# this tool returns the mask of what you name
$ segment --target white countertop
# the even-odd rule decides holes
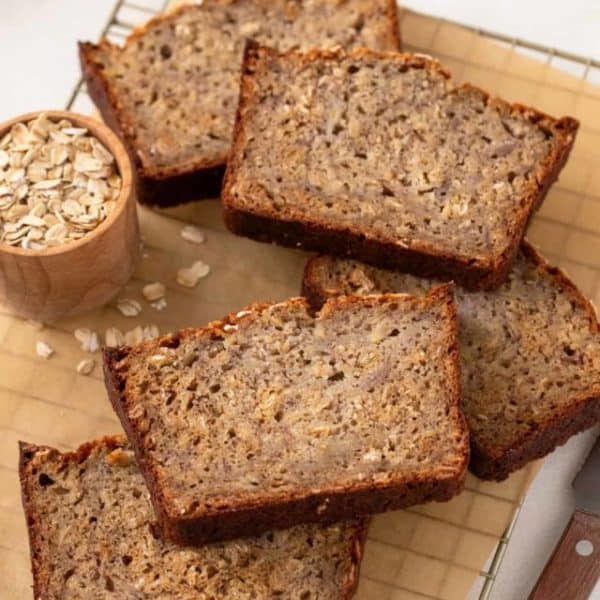
[[[43,108],[63,108],[79,76],[79,70],[75,45],[78,39],[97,39],[115,0],[2,0],[0,24],[0,72],[4,75],[0,98],[0,121],[20,113]],[[574,503],[570,482],[592,443],[597,430],[576,437],[547,460],[529,491],[503,562],[492,596],[496,600],[525,598],[560,536],[573,511]],[[499,1],[492,3],[479,0],[407,0],[404,4],[417,10],[590,57],[600,58],[600,2],[589,0],[572,0],[566,1],[532,0],[519,2],[517,10],[514,2]],[[138,5],[159,6],[161,0],[138,0]],[[600,600],[600,586],[596,586],[592,599]]]

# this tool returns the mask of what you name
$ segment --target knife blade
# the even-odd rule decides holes
[[[599,437],[583,465],[573,481],[576,509],[529,597],[530,600],[587,600],[600,577],[600,439]]]

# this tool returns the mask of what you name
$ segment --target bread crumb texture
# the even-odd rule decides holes
[[[133,143],[144,170],[201,162],[206,166],[224,163],[230,146],[238,99],[241,61],[246,37],[282,50],[340,46],[349,48],[364,46],[387,50],[398,49],[399,43],[389,0],[298,0],[257,0],[253,1],[205,0],[201,6],[186,6],[168,16],[155,19],[128,40],[122,48],[106,42],[92,48],[90,57],[100,65],[111,90],[112,100],[126,134]]]
[[[286,530],[270,532],[256,538],[242,539],[195,548],[177,546],[161,540],[153,531],[154,516],[145,485],[133,458],[133,454],[123,439],[91,443],[84,452],[65,455],[48,448],[25,447],[22,452],[29,457],[20,474],[28,499],[26,508],[32,541],[37,593],[43,598],[70,599],[111,598],[136,599],[144,597],[182,599],[253,598],[338,599],[354,576],[353,549],[360,523],[353,521],[328,527],[302,526]]]
[[[573,133],[562,128],[577,128],[574,120],[557,121],[528,109],[514,107],[468,85],[457,87],[438,63],[411,54],[373,53],[365,51],[279,55],[265,48],[248,52],[237,136],[228,170],[227,208],[281,221],[317,224],[325,230],[359,235],[440,256],[464,257],[486,263],[498,259],[520,238],[526,217],[534,208],[558,155],[573,142]]]
[[[458,309],[462,381],[462,409],[468,421],[472,441],[490,456],[499,456],[510,451],[524,436],[532,435],[554,420],[557,427],[561,426],[562,416],[569,408],[589,399],[600,400],[600,337],[594,312],[582,296],[558,270],[547,266],[543,260],[528,244],[519,253],[506,282],[498,290],[485,292],[468,292],[458,286],[455,291]],[[312,262],[305,276],[305,287],[311,287],[324,297],[346,294],[370,294],[392,292],[423,294],[441,282],[374,268],[352,260],[319,257]]]
[[[224,508],[255,504],[276,504],[289,498],[365,486],[385,485],[420,477],[444,480],[461,479],[469,446],[458,406],[457,365],[454,358],[455,338],[451,296],[449,291],[434,298],[415,298],[405,295],[339,300],[325,306],[317,316],[311,315],[303,299],[252,308],[204,330],[189,330],[126,350],[126,356],[109,368],[119,382],[126,423],[137,432],[140,450],[153,469],[154,485],[168,514],[176,518],[220,512]]]

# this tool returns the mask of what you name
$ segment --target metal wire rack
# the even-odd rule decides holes
[[[443,19],[435,19],[435,27],[428,38],[428,42],[423,44],[406,42],[404,47],[410,51],[435,54],[443,61],[456,62],[456,58],[435,50],[436,46],[436,39],[443,27],[448,25],[458,27],[478,38],[494,41],[508,49],[507,58],[514,53],[525,54],[548,66],[562,69],[579,80],[583,89],[585,83],[596,84],[600,83],[600,61],[592,58],[581,57],[571,53],[478,28],[468,26]],[[170,4],[169,0],[139,0],[132,2],[125,0],[117,0],[101,32],[101,36],[116,42],[122,41],[135,27],[165,9]],[[544,252],[561,265],[580,270],[581,276],[586,276],[585,291],[591,297],[600,290],[600,264],[591,264],[584,259],[579,260],[576,256],[571,256],[565,261],[565,247],[568,239],[566,235],[559,236],[561,244],[549,243]],[[510,524],[500,538],[495,551],[480,575],[479,599],[486,600],[491,597],[492,589],[519,513],[520,504],[514,511]],[[87,94],[84,81],[80,79],[75,86],[68,97],[66,107],[81,112],[91,112],[93,106]],[[551,228],[572,229],[585,235],[591,235],[590,231],[576,222],[574,216],[567,223],[562,216],[541,213],[536,218],[537,222],[545,223]],[[400,20],[404,21],[407,15],[420,16],[410,11],[403,11]],[[416,596],[424,598],[436,598],[437,596],[417,593]],[[591,198],[592,201],[600,202],[600,198]],[[597,238],[600,232],[593,232]]]

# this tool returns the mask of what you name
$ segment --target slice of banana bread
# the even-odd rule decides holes
[[[20,471],[24,507],[29,531],[35,599],[111,598],[126,599],[155,598],[179,600],[203,598],[253,598],[338,599],[351,597],[356,586],[366,526],[365,521],[355,520],[329,526],[305,525],[283,531],[273,531],[260,537],[243,539],[196,548],[177,546],[158,537],[153,523],[154,515],[145,485],[124,437],[113,437],[88,443],[74,452],[64,454],[54,449],[22,443]]]
[[[133,33],[121,48],[105,40],[97,44],[80,43],[80,59],[88,91],[108,124],[122,136],[136,163],[139,177],[138,195],[141,202],[165,205],[219,195],[227,155],[229,151],[239,93],[240,70],[245,38],[250,37],[266,45],[283,49],[309,49],[315,47],[371,47],[382,50],[400,50],[396,0],[204,0],[201,6],[185,6],[172,13],[154,19]]]
[[[155,510],[167,536],[182,543],[200,543],[313,521],[329,522],[431,500],[447,500],[461,489],[468,459],[468,435],[459,407],[459,376],[454,304],[451,287],[444,287],[423,298],[401,295],[331,299],[316,316],[311,314],[304,299],[299,298],[272,305],[255,305],[201,329],[190,329],[135,346],[105,350],[105,374],[109,396],[131,441],[152,494]]]
[[[576,433],[600,421],[600,331],[593,307],[561,271],[548,265],[529,244],[524,243],[506,282],[494,292],[469,292],[460,288],[455,289],[458,309],[462,381],[462,408],[470,428],[471,452],[470,468],[478,477],[500,480],[529,461],[544,456]],[[305,270],[303,291],[314,306],[320,306],[331,296],[396,292],[425,293],[440,282],[379,269],[351,260],[322,256],[310,260]]]
[[[348,53],[340,50],[282,54],[250,44],[246,52],[236,130],[223,193],[226,224],[235,233],[264,241],[357,258],[377,266],[451,278],[471,288],[494,288],[504,280],[530,217],[566,160],[579,124],[572,118],[554,119],[529,108],[508,104],[466,84],[457,88],[446,71],[435,61],[411,54],[381,53],[361,49]]]

